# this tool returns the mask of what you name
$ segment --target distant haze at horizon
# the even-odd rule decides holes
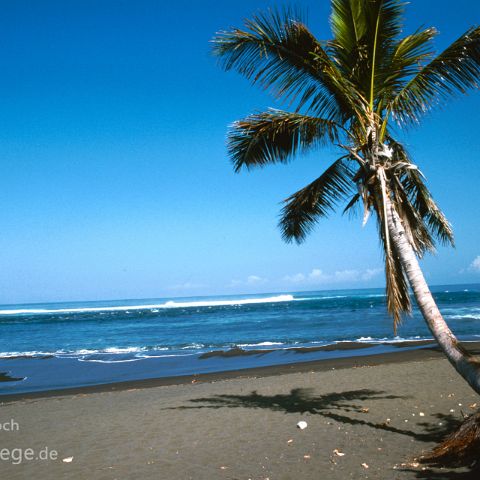
[[[223,73],[209,53],[209,41],[216,31],[239,25],[254,12],[285,3],[262,0],[218,3],[210,0],[200,3],[183,0],[170,5],[152,1],[125,2],[80,0],[36,2],[21,0],[3,5],[0,21],[4,40],[0,46],[4,69],[0,84],[2,98],[0,156],[2,164],[0,259],[0,304],[225,295],[380,287],[384,284],[382,258],[374,220],[361,229],[361,218],[350,219],[337,215],[320,222],[314,233],[301,246],[284,244],[276,226],[281,200],[315,178],[336,152],[319,151],[281,166],[234,175],[225,147],[226,128],[235,120],[278,103],[235,73]],[[480,263],[478,199],[478,172],[480,91],[450,102],[427,117],[421,126],[404,137],[413,158],[427,178],[430,189],[454,227],[457,249],[439,247],[438,253],[421,261],[428,281],[432,285],[480,283]],[[480,3],[469,0],[428,2],[416,0],[406,7],[406,33],[422,25],[440,29],[437,46],[440,51],[480,18]],[[329,2],[302,0],[295,3],[309,11],[309,26],[320,40],[329,38]]]

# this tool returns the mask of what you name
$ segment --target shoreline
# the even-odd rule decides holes
[[[113,392],[132,389],[146,389],[164,386],[214,382],[239,378],[246,378],[269,377],[291,373],[322,372],[326,371],[416,361],[424,361],[439,358],[445,358],[439,347],[431,341],[423,341],[417,342],[402,342],[397,345],[393,344],[399,350],[379,353],[363,353],[364,348],[360,347],[352,349],[341,346],[335,350],[358,352],[351,356],[339,356],[301,361],[214,371],[206,373],[192,373],[181,375],[163,376],[97,383],[96,384],[13,393],[0,394],[0,405],[21,400],[94,393]],[[207,357],[228,358],[238,356],[251,355],[249,351],[235,352],[231,353],[233,349],[224,351],[212,351]],[[310,352],[329,351],[329,346],[306,348],[295,348],[291,349],[293,353],[303,355]],[[468,351],[476,355],[480,355],[480,341],[470,341],[461,343]],[[0,372],[4,376],[8,376],[8,372]],[[263,354],[269,351],[259,351]]]
[[[22,400],[95,393],[114,392],[132,389],[146,389],[165,386],[182,385],[197,383],[208,383],[240,378],[262,378],[293,373],[320,372],[334,370],[365,367],[416,361],[427,361],[444,357],[437,345],[424,345],[419,348],[382,353],[330,358],[282,364],[244,368],[207,373],[192,374],[167,377],[158,377],[97,384],[84,386],[19,393],[5,394],[0,394],[0,402],[4,404]],[[471,353],[480,354],[480,342],[468,342],[463,344]]]

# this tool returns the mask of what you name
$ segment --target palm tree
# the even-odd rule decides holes
[[[279,224],[285,241],[302,242],[318,221],[344,202],[346,213],[359,204],[363,208],[365,222],[372,213],[377,220],[385,259],[387,306],[396,328],[403,315],[411,311],[410,286],[420,310],[431,332],[450,362],[476,392],[480,394],[480,363],[462,348],[440,313],[419,266],[418,259],[435,248],[435,242],[454,245],[452,228],[430,194],[422,174],[394,133],[420,121],[423,115],[436,105],[477,86],[480,76],[480,27],[470,29],[436,56],[431,43],[438,32],[433,28],[422,29],[401,38],[404,4],[401,0],[332,0],[331,29],[334,38],[326,42],[317,40],[294,10],[270,11],[247,20],[244,28],[220,32],[213,40],[213,50],[225,70],[234,69],[272,93],[278,99],[296,107],[290,112],[276,109],[254,114],[233,124],[228,137],[228,149],[236,172],[275,163],[286,163],[296,154],[329,144],[337,145],[342,154],[318,178],[285,200]]]

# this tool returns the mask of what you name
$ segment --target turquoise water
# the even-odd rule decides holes
[[[226,364],[231,360],[200,362],[199,357],[202,353],[239,347],[245,350],[275,350],[270,354],[237,358],[233,368],[303,360],[286,356],[290,347],[313,347],[347,341],[363,342],[384,347],[405,340],[430,339],[431,335],[417,311],[407,317],[394,337],[391,320],[386,313],[386,301],[383,289],[370,289],[266,294],[223,297],[210,297],[69,303],[0,306],[0,371],[22,380],[0,383],[0,393],[5,393],[131,379],[194,373],[231,368]],[[435,298],[448,323],[461,339],[474,340],[480,337],[480,284],[433,287]],[[205,364],[214,362],[215,366],[205,370]],[[81,376],[88,370],[87,379]]]

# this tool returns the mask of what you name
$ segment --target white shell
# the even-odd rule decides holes
[[[73,457],[68,457],[61,460],[65,463],[71,463],[73,461]]]
[[[297,423],[297,427],[303,430],[303,429],[307,428],[307,422],[303,421],[300,421]]]

